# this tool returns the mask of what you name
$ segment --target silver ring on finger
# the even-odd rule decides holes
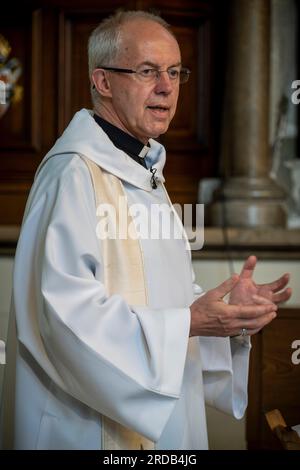
[[[242,328],[240,334],[240,336],[244,337],[247,336],[248,333],[246,328]]]

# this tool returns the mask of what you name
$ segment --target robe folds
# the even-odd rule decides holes
[[[147,294],[147,305],[131,304],[116,292],[108,296],[103,277],[103,253],[97,231],[98,220],[91,177],[84,159],[88,159],[121,180],[129,209],[142,208],[137,219],[142,226],[153,205],[163,205],[166,212],[169,204],[162,172],[165,161],[165,151],[162,145],[151,139],[147,160],[148,167],[156,168],[157,190],[151,187],[151,173],[113,145],[109,138],[94,120],[91,111],[84,109],[76,114],[63,134],[41,163],[28,199],[15,259],[12,311],[16,318],[18,342],[16,364],[14,447],[20,449],[101,449],[102,415],[154,442],[155,449],[208,449],[205,409],[204,402],[238,418],[243,416],[247,403],[247,381],[250,344],[248,338],[189,337],[190,317],[189,305],[203,292],[194,282],[191,258],[184,238],[144,237],[140,238]],[[159,224],[159,217],[153,217],[150,224]],[[178,224],[176,217],[171,213],[171,224]]]

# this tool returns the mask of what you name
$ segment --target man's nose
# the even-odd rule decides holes
[[[175,83],[171,80],[167,71],[160,71],[157,80],[155,89],[156,93],[164,93],[168,94],[171,93],[171,92],[174,87]]]

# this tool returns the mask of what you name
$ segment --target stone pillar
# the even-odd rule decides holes
[[[270,0],[232,0],[229,27],[228,71],[226,84],[223,126],[222,159],[221,163],[224,182],[215,196],[215,200],[210,208],[210,219],[212,224],[239,227],[285,226],[286,217],[283,205],[285,196],[283,191],[269,176],[271,165],[271,157],[269,145],[269,103],[270,83],[269,79],[270,47]]]

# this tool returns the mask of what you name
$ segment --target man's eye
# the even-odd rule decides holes
[[[155,74],[155,69],[151,68],[146,68],[148,69],[142,69],[140,72],[141,75],[145,77],[148,77],[153,76],[154,72]]]
[[[173,79],[177,79],[179,76],[179,70],[175,69],[169,69],[168,72],[170,78]]]

